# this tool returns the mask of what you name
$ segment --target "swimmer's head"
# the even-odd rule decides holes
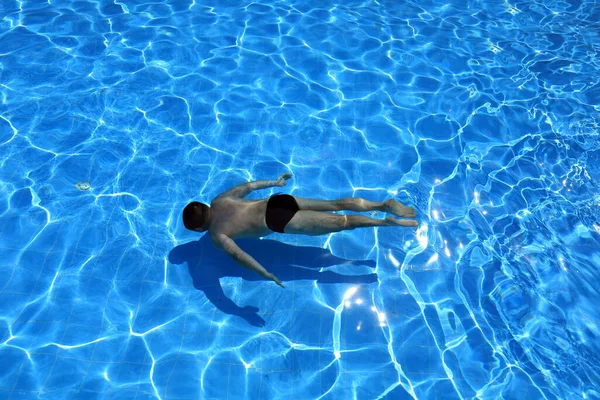
[[[187,229],[200,232],[204,232],[208,229],[210,217],[210,208],[208,205],[198,202],[191,202],[184,208],[183,213],[183,219],[184,225]]]

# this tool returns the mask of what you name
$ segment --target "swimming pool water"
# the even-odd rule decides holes
[[[51,0],[2,0],[0,10],[0,398],[221,399],[600,399],[600,312],[598,307],[600,252],[599,39],[600,9],[595,1],[460,1],[438,2],[372,1],[358,2],[153,0],[75,1]],[[376,200],[394,197],[418,208],[419,230],[396,228],[363,229],[319,237],[277,235],[238,243],[287,285],[285,290],[246,271],[212,247],[206,237],[184,230],[180,215],[188,200],[208,201],[233,185],[256,179],[274,179],[285,171],[295,174],[284,191],[303,197],[334,198],[353,196]],[[266,189],[249,196],[257,199],[275,192]]]

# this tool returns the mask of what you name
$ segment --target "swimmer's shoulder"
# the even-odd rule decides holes
[[[225,194],[220,194],[212,200],[211,204],[211,207],[218,206],[220,206],[228,204],[235,203],[237,199],[231,196],[229,196]]]
[[[214,198],[211,203],[211,207],[215,205],[224,205],[233,206],[237,205],[242,206],[247,206],[252,204],[265,203],[268,201],[268,198],[262,199],[248,199],[231,196],[225,194],[221,194]]]

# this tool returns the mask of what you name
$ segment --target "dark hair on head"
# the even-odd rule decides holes
[[[192,230],[200,229],[206,221],[208,215],[207,211],[209,207],[205,204],[198,202],[191,202],[184,208],[183,213],[183,219],[184,225],[187,229]]]

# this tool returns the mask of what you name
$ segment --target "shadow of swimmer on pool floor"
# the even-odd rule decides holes
[[[281,286],[285,287],[275,274],[269,271],[259,262],[235,243],[234,239],[264,237],[275,232],[289,234],[320,235],[349,230],[379,226],[396,227],[416,227],[419,223],[415,220],[401,219],[389,216],[384,219],[375,219],[360,215],[340,215],[329,212],[344,210],[358,212],[380,211],[406,218],[416,218],[416,210],[392,199],[381,202],[367,200],[360,198],[346,198],[335,200],[324,200],[298,197],[287,194],[278,194],[258,200],[244,200],[246,196],[255,190],[285,185],[292,175],[284,172],[277,180],[262,180],[241,184],[215,197],[209,206],[196,201],[190,202],[184,209],[182,215],[184,225],[187,229],[198,232],[207,232],[213,245],[226,253],[240,265]]]
[[[237,242],[240,248],[250,250],[258,262],[268,263],[270,269],[284,282],[298,280],[315,280],[320,283],[345,283],[356,284],[377,282],[377,274],[355,275],[344,275],[331,271],[318,272],[318,269],[339,265],[376,267],[375,261],[369,260],[356,261],[339,258],[331,254],[328,250],[312,247],[295,246],[272,240],[242,239]],[[214,304],[216,308],[227,314],[239,316],[255,326],[264,326],[265,322],[258,314],[259,309],[251,306],[241,307],[236,304],[224,294],[219,278],[228,277],[238,277],[250,281],[259,281],[263,278],[250,270],[241,267],[225,253],[220,251],[213,246],[208,235],[204,235],[200,240],[177,246],[169,253],[169,261],[173,264],[181,264],[186,263],[195,288],[204,292],[208,299]]]

